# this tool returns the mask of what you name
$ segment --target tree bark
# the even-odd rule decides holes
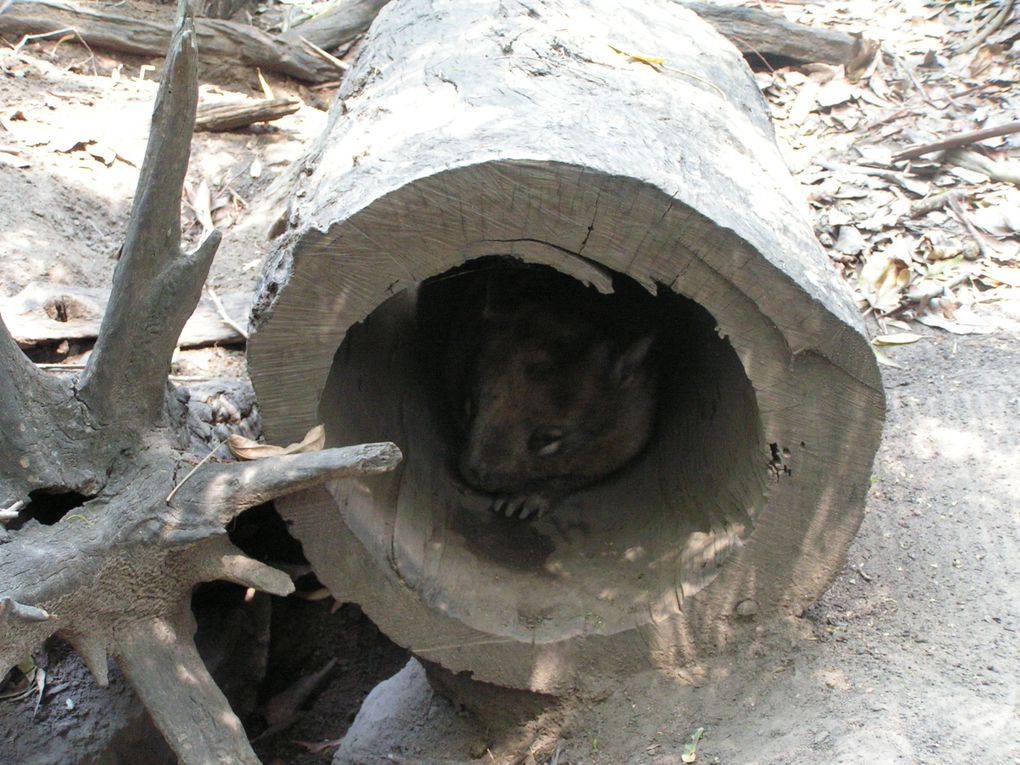
[[[790,22],[779,15],[752,8],[715,5],[711,3],[677,0],[680,4],[696,13],[736,46],[752,64],[765,59],[783,59],[795,62],[819,62],[845,66],[852,60],[855,50],[856,38],[841,31],[814,28]]]
[[[777,624],[819,598],[840,565],[859,524],[882,424],[884,399],[878,370],[854,302],[815,239],[800,195],[776,148],[764,100],[738,51],[691,12],[665,0],[531,0],[527,2],[409,0],[386,6],[373,25],[296,192],[289,227],[263,273],[249,340],[249,367],[269,438],[292,441],[320,419],[338,442],[394,438],[409,455],[399,471],[355,486],[331,484],[278,502],[321,578],[339,599],[356,601],[391,638],[446,669],[505,686],[554,693],[653,666],[667,671],[745,635],[746,625]],[[440,286],[454,299],[471,265],[503,269],[520,262],[549,267],[604,290],[626,278],[646,289],[648,310],[663,310],[659,337],[671,359],[655,434],[643,455],[611,479],[577,492],[547,516],[531,524],[498,517],[464,491],[453,468],[458,454],[430,392],[429,330],[418,323],[418,309]]]
[[[267,122],[282,118],[299,110],[301,105],[300,100],[289,98],[277,98],[237,104],[218,104],[199,108],[195,126],[196,131],[224,131],[233,130],[259,122]]]

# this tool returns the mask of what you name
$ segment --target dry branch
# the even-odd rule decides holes
[[[246,557],[227,540],[223,525],[254,503],[332,479],[392,469],[401,455],[391,443],[336,449],[292,457],[271,457],[254,464],[200,464],[182,488],[182,477],[198,459],[182,450],[188,438],[180,398],[167,385],[166,371],[179,331],[195,306],[219,236],[211,235],[194,253],[181,252],[179,234],[181,187],[187,163],[197,94],[195,33],[186,0],[182,0],[180,18],[156,101],[149,142],[106,317],[80,385],[68,377],[52,378],[32,367],[0,321],[0,508],[18,508],[28,520],[7,530],[8,539],[0,547],[0,672],[15,664],[51,634],[61,635],[78,650],[101,686],[108,681],[107,657],[114,657],[183,765],[258,765],[242,727],[200,659],[194,645],[190,595],[198,582],[222,579],[283,596],[294,589],[288,576]],[[79,506],[51,525],[42,525],[34,508],[49,490],[87,495]],[[181,487],[177,497],[167,497],[173,487]]]
[[[51,32],[56,29],[73,28],[89,46],[139,55],[163,56],[173,32],[173,25],[98,11],[55,0],[15,0],[0,16],[0,33],[23,35]],[[199,19],[196,23],[196,34],[205,60],[215,59],[258,66],[265,70],[283,73],[303,81],[320,82],[336,78],[336,68],[307,50],[300,43],[281,36],[272,36],[248,25],[216,19]]]
[[[221,236],[215,230],[191,253],[180,252],[180,213],[182,186],[190,154],[190,141],[197,105],[197,90],[187,86],[197,81],[197,50],[193,31],[183,36],[181,55],[168,60],[161,87],[156,97],[149,140],[120,257],[113,278],[113,288],[98,340],[81,379],[80,396],[101,424],[115,421],[127,401],[137,406],[135,427],[146,428],[156,423],[163,412],[167,365],[183,326],[194,309]]]
[[[790,22],[778,15],[755,9],[727,6],[684,0],[675,0],[702,17],[733,43],[746,58],[779,57],[804,62],[821,62],[833,64],[847,64],[854,57],[857,41],[853,36],[839,31],[813,28]],[[302,37],[325,49],[333,49],[349,42],[368,27],[385,2],[381,0],[358,0],[354,2],[338,2],[281,36],[296,42]]]
[[[779,57],[800,62],[820,62],[832,64],[848,64],[854,56],[856,41],[851,35],[833,30],[811,28],[791,22],[778,15],[755,9],[681,0],[674,0],[696,13],[732,42],[744,56],[752,61],[761,57]]]
[[[237,104],[220,104],[199,107],[194,130],[215,132],[232,130],[259,122],[267,122],[282,118],[299,110],[302,103],[297,99],[286,98],[267,99]]]
[[[982,129],[961,134],[945,139],[912,147],[898,153],[891,158],[895,161],[916,158],[929,153],[968,145],[985,140],[1020,132],[1020,121]]]
[[[331,50],[350,42],[367,29],[387,0],[340,0],[330,4],[323,10],[299,24],[281,36],[295,44],[303,38],[324,49]]]
[[[32,284],[11,298],[0,298],[0,311],[14,340],[23,349],[63,340],[89,340],[98,336],[101,321],[110,297],[110,290],[106,288],[87,288],[67,285],[47,284]],[[224,320],[211,297],[203,297],[181,332],[176,345],[186,348],[200,347],[208,345],[242,343],[245,338]],[[228,293],[221,297],[228,316],[237,319],[245,317],[250,307],[251,295],[246,293]]]

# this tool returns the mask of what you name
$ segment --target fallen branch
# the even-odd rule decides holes
[[[43,518],[54,493],[76,496],[77,505],[55,523],[9,524],[0,551],[0,675],[57,633],[78,652],[100,685],[109,683],[108,657],[114,658],[182,765],[259,765],[243,728],[199,656],[194,643],[195,622],[190,607],[191,593],[199,582],[222,580],[284,596],[294,589],[289,576],[243,555],[227,538],[224,526],[249,507],[322,482],[392,470],[402,457],[394,444],[372,444],[223,465],[201,460],[186,450],[189,437],[184,397],[167,384],[167,370],[178,336],[198,302],[219,238],[214,231],[194,251],[182,252],[180,238],[181,189],[188,162],[197,98],[197,55],[192,13],[184,0],[156,99],[147,148],[114,281],[96,345],[79,380],[48,375],[33,366],[0,320],[0,494],[3,520],[15,511],[33,522]],[[56,318],[69,319],[66,301]]]
[[[209,131],[214,132],[233,130],[259,122],[269,122],[296,112],[302,107],[300,100],[292,98],[276,98],[233,104],[221,104],[200,106],[196,117],[195,132]]]
[[[746,58],[777,57],[800,62],[820,62],[832,64],[849,64],[856,54],[856,38],[843,32],[808,27],[791,22],[778,15],[750,8],[726,6],[686,0],[674,0],[696,13],[732,42]]]
[[[856,37],[837,31],[812,28],[790,22],[780,16],[755,9],[724,6],[686,0],[674,0],[701,16],[732,42],[748,58],[783,58],[801,62],[821,62],[833,64],[847,64],[855,57],[858,43]],[[354,0],[354,2],[335,2],[326,10],[299,24],[280,36],[295,45],[303,38],[326,50],[332,50],[348,43],[367,29],[386,0]]]
[[[984,140],[1020,132],[1020,121],[964,133],[945,139],[912,147],[898,153],[892,157],[893,161],[898,161],[916,158],[929,153],[972,144]]]
[[[966,53],[978,47],[987,40],[990,36],[1001,28],[1009,17],[1014,7],[1014,0],[1002,0],[1000,6],[995,15],[991,17],[985,25],[969,39],[960,44],[957,50],[958,53]]]
[[[91,340],[98,336],[101,321],[110,298],[110,290],[103,288],[85,288],[67,285],[33,284],[11,298],[0,298],[0,311],[13,338],[21,348],[26,349],[63,340]],[[203,298],[185,325],[177,342],[178,347],[191,348],[217,344],[239,344],[244,342],[246,334],[241,327],[223,316],[246,316],[250,306],[251,296],[246,293],[230,293],[222,296],[223,314],[212,299]]]
[[[993,180],[1014,185],[1020,187],[1020,162],[1007,160],[997,161],[972,150],[954,149],[947,154],[946,161],[957,166],[983,173]]]
[[[23,35],[49,34],[57,29],[71,30],[90,46],[139,55],[163,56],[172,35],[174,25],[93,10],[57,0],[15,0],[0,16],[0,33]],[[204,60],[215,59],[258,66],[265,70],[283,73],[303,81],[319,82],[336,78],[336,68],[305,49],[303,45],[284,36],[272,36],[248,25],[216,19],[197,19],[195,31]]]
[[[917,200],[910,205],[909,214],[911,218],[920,218],[930,213],[941,209],[954,200],[959,201],[966,198],[966,192],[955,190],[934,195],[923,199]]]
[[[304,39],[323,49],[333,50],[352,41],[368,28],[387,0],[337,0],[318,13],[296,25],[280,36],[295,44]]]

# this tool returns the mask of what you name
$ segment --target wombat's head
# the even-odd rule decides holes
[[[618,469],[638,453],[649,439],[656,405],[656,380],[648,358],[653,339],[647,335],[619,346],[591,324],[567,314],[530,306],[495,318],[487,316],[480,349],[465,398],[466,440],[458,465],[463,478],[476,488],[493,493],[536,491],[564,493],[596,481]]]

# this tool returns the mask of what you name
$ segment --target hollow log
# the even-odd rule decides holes
[[[451,671],[504,686],[553,693],[652,666],[666,671],[733,642],[750,625],[778,624],[819,598],[840,566],[859,524],[883,420],[884,398],[877,367],[854,303],[814,237],[799,191],[779,156],[763,98],[738,51],[696,15],[665,0],[533,0],[528,2],[405,0],[385,6],[366,38],[296,194],[288,229],[264,271],[253,315],[248,364],[270,440],[296,440],[313,423],[325,421],[329,442],[393,439],[407,456],[396,473],[292,495],[278,503],[320,577],[339,599],[356,601],[392,639]],[[537,521],[509,519],[490,511],[457,475],[458,445],[445,422],[457,415],[434,395],[448,365],[433,352],[436,326],[421,320],[423,305],[440,311],[478,283],[477,273],[511,273],[522,267],[551,270],[603,291],[628,289],[655,320],[666,363],[655,430],[644,451],[620,471],[572,494]],[[449,337],[472,332],[474,321],[452,313],[445,324]]]

